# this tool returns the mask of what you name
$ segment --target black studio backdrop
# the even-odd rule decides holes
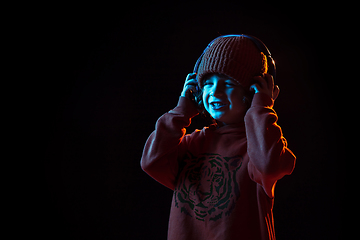
[[[251,5],[238,3],[217,5],[207,4],[180,5],[168,2],[168,5],[151,3],[117,6],[61,6],[61,11],[55,13],[50,10],[45,14],[50,24],[40,24],[41,44],[44,48],[44,72],[50,81],[46,81],[48,91],[41,91],[44,114],[41,126],[45,147],[43,179],[41,189],[43,195],[40,206],[41,217],[32,231],[49,239],[166,239],[172,192],[149,177],[140,168],[142,149],[148,136],[154,129],[157,118],[167,111],[175,107],[187,74],[191,72],[197,59],[210,41],[221,34],[249,34],[260,38],[269,48],[277,64],[277,78],[281,91],[275,106],[284,135],[297,158],[297,164],[292,176],[286,176],[277,183],[274,213],[277,239],[338,239],[340,235],[340,216],[339,197],[330,193],[337,189],[339,172],[336,165],[339,154],[339,140],[342,134],[336,127],[336,119],[330,116],[335,104],[331,99],[332,87],[327,84],[331,78],[324,72],[323,57],[327,52],[323,45],[324,39],[330,32],[317,9],[301,6],[264,3]],[[193,124],[201,124],[195,119]]]

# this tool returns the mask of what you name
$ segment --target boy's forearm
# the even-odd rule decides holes
[[[178,148],[186,131],[185,127],[189,126],[191,122],[191,118],[198,113],[189,108],[189,100],[181,97],[177,106],[172,110],[160,117],[157,122],[155,130],[149,137],[145,145],[141,161],[141,165],[142,169],[155,179],[164,185],[172,189],[174,183],[178,165],[177,161],[178,155]]]
[[[273,108],[273,103],[272,99],[264,94],[255,94],[251,108],[248,111],[245,117],[245,122],[248,146],[248,152],[251,163],[256,169],[259,175],[261,173],[261,181],[265,181],[268,179],[274,182],[283,176],[291,173],[294,167],[295,157],[291,151],[287,147],[286,139],[283,137],[281,129],[277,124],[277,115]]]

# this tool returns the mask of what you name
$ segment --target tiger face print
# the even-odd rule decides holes
[[[236,178],[236,173],[240,168],[243,160],[241,156],[227,157],[223,157],[218,154],[206,153],[194,157],[190,152],[185,160],[185,165],[180,172],[174,192],[174,196],[175,206],[181,209],[181,212],[202,221],[216,221],[224,216],[230,215],[235,206],[236,201],[240,194],[240,190]]]

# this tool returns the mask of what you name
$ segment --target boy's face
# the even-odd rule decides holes
[[[229,77],[225,75],[221,74],[211,74],[204,78],[203,96],[204,106],[205,108],[214,119],[221,122],[225,125],[234,124],[239,123],[244,121],[244,117],[247,110],[247,106],[243,100],[245,93],[243,87]]]

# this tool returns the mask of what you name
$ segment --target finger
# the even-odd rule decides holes
[[[274,87],[274,80],[271,74],[266,73],[265,75],[266,83],[267,81],[267,86],[269,90],[273,91]]]
[[[194,91],[193,89],[187,89],[185,93],[185,97],[186,97],[192,100],[195,100]]]
[[[191,79],[195,79],[196,77],[196,73],[189,73],[186,78],[186,82],[187,81]]]
[[[186,84],[189,85],[197,85],[197,81],[194,79],[190,79],[186,81]]]
[[[277,85],[275,85],[273,95],[273,100],[275,101],[277,98],[279,94],[280,90],[279,86]]]
[[[197,92],[197,87],[192,85],[186,85],[183,89],[181,95],[181,96],[185,97],[189,97],[189,93],[190,91],[193,92]]]
[[[197,92],[198,90],[198,86],[196,81],[194,82],[189,82],[191,81],[187,82],[185,87],[186,89],[190,89],[194,92]]]
[[[198,81],[191,81],[187,82],[185,87],[189,89],[192,89],[192,91],[197,92],[199,89],[197,82]]]
[[[197,82],[196,79],[190,78],[187,77],[184,84],[184,88],[188,86],[188,85],[197,86]],[[189,73],[188,77],[190,75]]]
[[[256,82],[254,85],[253,83],[250,87],[250,91],[254,91],[256,93],[260,92],[259,91],[259,86]]]
[[[257,83],[260,88],[265,89],[266,89],[268,85],[267,82],[263,77],[260,76],[256,76],[253,78],[256,83]]]

